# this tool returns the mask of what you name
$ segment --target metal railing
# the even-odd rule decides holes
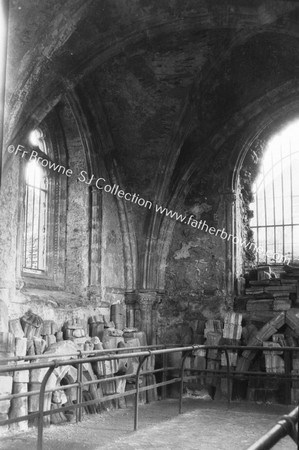
[[[37,438],[37,450],[43,450],[43,442],[44,418],[49,415],[74,409],[76,410],[76,421],[82,421],[82,409],[88,406],[98,404],[128,396],[135,395],[134,422],[134,430],[138,429],[138,420],[139,394],[151,389],[162,388],[162,398],[166,398],[166,394],[165,387],[170,384],[176,383],[181,380],[178,377],[171,380],[166,380],[166,374],[169,369],[176,369],[167,366],[167,362],[165,356],[170,353],[186,351],[186,348],[171,348],[165,349],[165,346],[159,345],[155,346],[110,349],[94,351],[79,351],[73,354],[61,355],[41,355],[1,359],[2,364],[9,364],[0,366],[0,375],[20,371],[42,369],[48,369],[41,382],[40,390],[23,393],[4,395],[0,396],[0,401],[9,400],[22,397],[29,397],[35,395],[39,395],[39,404],[38,411],[20,417],[0,421],[0,425],[6,425],[30,419],[37,418],[38,435]],[[140,358],[137,370],[136,375],[129,374],[102,378],[90,381],[83,381],[83,364],[125,359]],[[135,389],[126,392],[103,396],[102,398],[84,401],[82,394],[84,386],[97,385],[111,381],[118,381],[122,379],[131,379],[135,376]],[[45,394],[51,393],[60,390],[68,389],[75,387],[78,389],[77,403],[52,410],[44,411],[44,406]],[[70,366],[78,366],[78,382],[46,390],[47,383],[51,375],[57,367]],[[145,372],[140,372],[145,361],[152,355],[162,355],[163,359],[163,367]],[[154,383],[148,386],[140,387],[139,381],[141,376],[158,373],[162,372],[163,381],[159,383]],[[13,362],[41,360],[47,358],[55,358],[55,360],[43,362],[34,362],[30,364],[25,364],[11,365]],[[87,358],[83,356],[93,354]],[[67,357],[77,359],[65,359]],[[190,351],[194,348],[190,346]],[[60,361],[59,358],[65,358]]]
[[[290,413],[280,418],[279,420],[268,432],[252,445],[247,450],[269,450],[283,438],[289,435],[294,441],[298,445],[296,445],[299,450],[299,442],[298,437],[299,429],[296,431],[296,424],[298,424],[298,406]]]
[[[235,371],[230,367],[229,351],[239,351],[249,350],[275,353],[280,352],[285,352],[289,355],[295,351],[299,351],[299,347],[282,347],[276,348],[248,346],[209,346],[197,345],[176,347],[154,346],[127,348],[122,348],[92,351],[79,351],[74,354],[62,355],[41,355],[1,359],[2,364],[9,364],[0,366],[0,374],[26,370],[43,369],[48,369],[41,382],[40,390],[23,393],[0,396],[0,401],[35,395],[39,395],[39,404],[38,411],[17,418],[0,421],[0,425],[6,425],[37,417],[38,434],[37,439],[37,450],[43,450],[44,417],[73,409],[76,411],[76,420],[81,422],[83,408],[112,400],[134,395],[134,430],[138,430],[139,406],[139,394],[160,387],[162,391],[162,399],[166,399],[166,389],[167,385],[179,383],[179,414],[182,413],[184,382],[198,378],[204,374],[211,374],[221,378],[225,377],[227,382],[227,401],[229,406],[231,399],[231,380],[241,378],[272,378],[279,379],[289,383],[295,380],[299,383],[299,376],[292,376],[288,367],[285,373],[273,373],[249,371]],[[126,359],[139,358],[139,363],[135,375],[129,374],[99,378],[89,381],[83,381],[83,364]],[[225,370],[185,368],[185,363],[188,356],[192,356],[197,350],[216,350],[225,354],[226,362]],[[135,389],[105,396],[87,401],[83,399],[83,390],[84,386],[98,385],[112,381],[117,381],[131,378],[135,378]],[[45,394],[70,388],[77,388],[77,403],[50,410],[44,411]],[[56,368],[72,365],[78,368],[78,377],[75,383],[46,390],[47,382]],[[142,366],[150,356],[161,356],[163,360],[162,368],[142,372]],[[145,386],[140,386],[140,376],[162,373],[162,381]],[[167,356],[175,353],[182,353],[180,367],[168,367]],[[179,371],[179,374],[168,379],[171,371]],[[31,361],[32,364],[20,364],[20,361]],[[56,358],[55,360],[42,362],[46,358]],[[12,365],[13,361],[19,363],[18,365]],[[38,358],[39,362],[32,362]]]

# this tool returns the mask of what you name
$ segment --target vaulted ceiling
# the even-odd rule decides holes
[[[260,128],[264,130],[297,114],[299,95],[299,6],[297,1],[261,0],[78,0],[11,0],[10,5],[6,108],[6,143],[25,137],[30,128],[37,125],[55,105],[75,97],[86,120],[90,119],[90,131],[102,126],[109,137],[111,158],[117,163],[124,188],[140,193],[145,198],[170,205],[186,198],[188,192],[200,190],[199,178],[217,174],[218,166],[234,168],[242,142],[257,135]],[[146,234],[154,235],[158,225],[146,220]]]
[[[100,97],[117,153],[116,157],[128,183],[151,195],[156,187],[156,174],[173,171],[184,142],[189,137],[181,156],[180,166],[187,159],[206,152],[208,144],[221,128],[227,127],[230,119],[252,103],[288,81],[297,79],[299,64],[298,40],[299,34],[299,10],[297,2],[228,0],[210,1],[196,0],[192,1],[108,0],[71,1],[43,0],[12,0],[10,4],[7,84],[6,135],[8,141],[40,121],[59,100],[86,79],[92,82],[95,94]]]

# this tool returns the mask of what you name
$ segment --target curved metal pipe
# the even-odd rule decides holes
[[[51,375],[57,366],[55,364],[51,366],[50,366],[48,370],[45,375],[41,384],[39,400],[39,406],[38,427],[38,433],[37,446],[37,450],[42,450],[43,448],[43,421],[44,403],[45,391],[46,385]]]
[[[141,361],[139,363],[138,368],[136,374],[136,390],[135,399],[134,418],[134,431],[137,431],[138,427],[138,415],[139,411],[138,410],[139,390],[139,379],[142,366],[146,359],[151,356],[152,353],[149,350],[149,354],[142,357]]]

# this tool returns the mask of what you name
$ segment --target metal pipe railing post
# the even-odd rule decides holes
[[[287,350],[286,352],[285,350],[285,358],[284,356],[285,364],[285,373],[287,377],[290,377],[291,373],[291,360],[292,352],[291,350]],[[286,404],[290,404],[291,402],[291,383],[289,379],[287,378],[286,377],[285,388],[285,402]]]
[[[226,358],[227,365],[227,369],[226,373],[227,377],[227,389],[228,403],[228,407],[230,406],[231,398],[230,380],[231,376],[230,371],[230,364],[228,350],[225,348],[224,350]]]
[[[136,391],[135,398],[134,417],[134,431],[137,431],[138,427],[139,410],[138,405],[139,407],[139,380],[140,374],[142,367],[143,364],[148,357],[151,356],[151,352],[149,350],[149,354],[142,357],[141,361],[139,363],[138,368],[136,374]]]
[[[162,382],[166,382],[167,374],[166,375],[167,363],[167,355],[165,354],[163,354],[163,367],[162,378]],[[166,386],[162,386],[162,396],[161,394],[162,400],[164,400],[166,399]]]
[[[79,386],[78,384],[77,399],[79,404],[78,411],[78,421],[81,422],[82,420],[82,408],[81,404],[83,399],[83,384],[82,386],[83,380],[83,367],[82,363],[80,363],[78,369],[78,380]]]
[[[42,450],[43,448],[43,419],[44,405],[45,391],[46,385],[51,375],[56,367],[56,365],[54,365],[50,367],[49,368],[45,375],[41,384],[40,392],[39,397],[39,405],[38,426],[38,433],[37,446],[37,450]]]
[[[182,405],[183,391],[184,373],[184,368],[186,359],[190,354],[190,352],[186,350],[185,355],[183,352],[182,358],[180,374],[180,384],[179,403],[179,414],[183,413],[182,412]]]

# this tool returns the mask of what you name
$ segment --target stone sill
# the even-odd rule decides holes
[[[29,287],[24,287],[19,291],[17,291],[16,295],[15,302],[24,304],[25,302],[29,307],[31,303],[47,305],[53,308],[73,308],[90,306],[90,301],[86,298],[81,295],[77,295],[64,291],[58,290],[57,288],[51,289],[47,288],[45,289]]]

